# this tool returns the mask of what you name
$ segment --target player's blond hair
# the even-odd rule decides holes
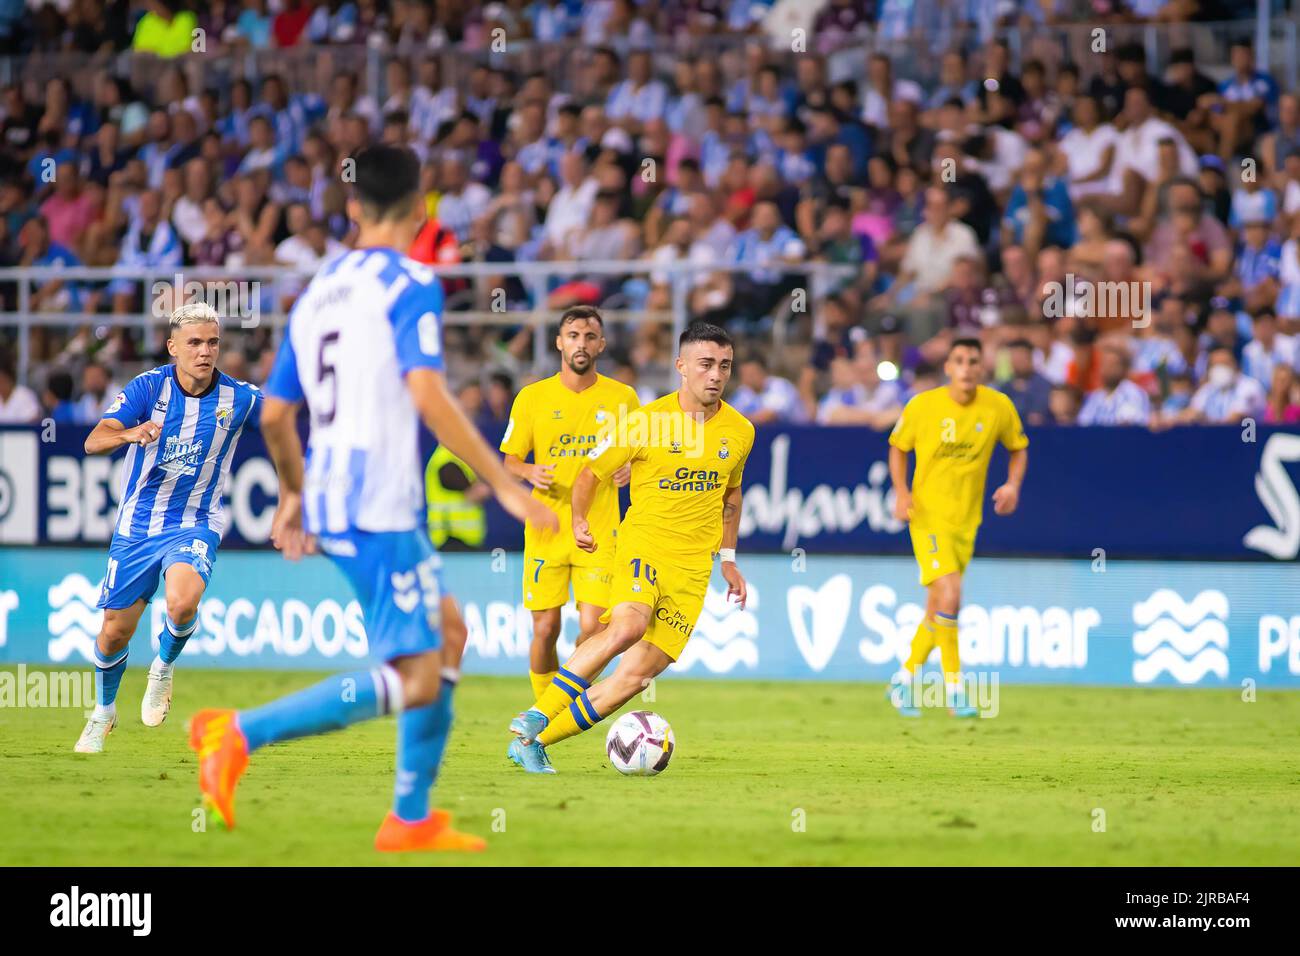
[[[216,309],[203,301],[185,303],[172,312],[169,323],[172,333],[186,325],[214,322],[220,325],[220,316]]]

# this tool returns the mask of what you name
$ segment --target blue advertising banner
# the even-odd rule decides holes
[[[1251,425],[1247,427],[1189,427],[1154,433],[1138,428],[1030,428],[1029,470],[1018,513],[1008,518],[995,517],[987,501],[977,549],[982,554],[1091,557],[1098,548],[1110,558],[1158,558],[1296,560],[1300,548],[1300,432]],[[859,428],[762,427],[746,468],[741,535],[743,550],[773,552],[908,554],[903,525],[893,518],[886,435]],[[50,432],[30,427],[0,428],[0,544],[98,544],[109,540],[120,480],[120,458],[86,457],[81,448],[88,429],[62,426]],[[226,496],[229,519],[225,549],[267,543],[275,503],[276,479],[259,434],[245,432],[236,451]],[[522,547],[522,530],[493,503],[489,505],[487,549]],[[989,496],[1005,474],[1007,456],[1000,450],[994,455],[987,491]]]
[[[1007,683],[1300,688],[1300,568],[1293,564],[1033,560],[977,558],[968,571],[959,622],[963,669]],[[716,572],[700,619],[684,654],[670,672],[702,677],[884,681],[897,670],[923,612],[924,596],[911,558],[750,555],[740,561],[749,583],[749,602],[743,610],[726,600],[726,586]],[[290,565],[275,554],[222,551],[199,613],[199,628],[184,651],[183,667],[341,669],[368,658],[365,622],[345,580],[323,556]],[[0,663],[86,664],[102,618],[95,608],[107,558],[101,550],[0,548]],[[469,630],[465,672],[524,676],[527,670],[531,618],[520,602],[522,558],[518,553],[444,555],[444,584],[460,600]],[[146,664],[164,626],[165,606],[160,592],[140,623],[133,662]],[[565,608],[561,660],[573,650],[577,613]]]

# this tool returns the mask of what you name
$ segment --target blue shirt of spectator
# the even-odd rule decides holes
[[[1048,219],[1043,240],[1043,245],[1055,245],[1065,248],[1072,246],[1077,238],[1073,207],[1065,180],[1049,176],[1044,182],[1043,201]],[[1029,220],[1028,197],[1022,185],[1017,183],[1009,199],[1004,221],[1013,230],[1014,240],[1017,244],[1023,242],[1024,230]]]

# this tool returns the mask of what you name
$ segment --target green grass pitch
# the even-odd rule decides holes
[[[1240,691],[1024,687],[1002,686],[998,717],[959,722],[938,711],[910,721],[895,716],[877,685],[661,679],[655,702],[628,705],[658,711],[672,723],[679,747],[667,772],[656,778],[624,778],[608,767],[603,750],[606,725],[551,749],[558,776],[532,778],[506,761],[507,720],[529,701],[527,679],[467,677],[457,694],[457,723],[435,799],[455,812],[459,826],[490,839],[487,853],[386,856],[372,851],[372,839],[391,797],[394,727],[388,718],[335,734],[273,746],[255,754],[238,792],[238,829],[228,833],[212,818],[205,832],[195,832],[196,763],[185,743],[184,722],[199,706],[252,706],[313,682],[312,673],[188,671],[181,665],[172,715],[161,728],[147,729],[137,719],[145,670],[129,669],[118,701],[122,722],[99,757],[71,753],[84,719],[79,709],[0,708],[0,864],[11,865],[720,865],[1184,865],[1292,865],[1300,855],[1300,693],[1261,690],[1255,702],[1242,702]]]

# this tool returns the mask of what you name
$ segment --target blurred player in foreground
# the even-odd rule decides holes
[[[994,509],[999,516],[1015,512],[1027,465],[1027,438],[1015,407],[1006,395],[979,383],[983,375],[982,347],[978,339],[964,338],[953,341],[944,367],[949,383],[918,394],[909,401],[890,435],[889,467],[895,492],[895,517],[907,522],[922,584],[927,590],[926,611],[913,639],[910,654],[888,689],[891,701],[904,716],[921,716],[915,680],[935,644],[939,644],[947,704],[953,716],[972,717],[977,713],[965,698],[961,677],[958,644],[958,613],[960,608],[962,576],[970,560],[982,514],[983,496],[989,463],[996,441],[1011,452],[1007,481],[993,493]],[[916,452],[916,470],[910,489],[907,479],[909,453]]]
[[[444,648],[440,633],[440,561],[422,527],[423,491],[417,433],[420,420],[491,486],[508,513],[554,531],[557,519],[507,473],[451,394],[444,379],[440,331],[443,292],[433,272],[403,255],[424,220],[424,209],[418,198],[418,161],[409,150],[378,145],[356,157],[355,193],[348,212],[359,225],[357,248],[324,266],[297,301],[268,385],[262,428],[280,480],[280,500],[273,526],[273,543],[293,561],[318,545],[348,578],[362,606],[370,647],[380,666],[330,678],[311,688],[250,711],[206,710],[192,718],[190,744],[200,755],[200,789],[228,828],[234,826],[234,792],[252,752],[267,744],[328,731],[390,713],[398,714],[395,800],[376,837],[377,850],[482,850],[483,840],[452,830],[448,812],[430,809],[429,795],[442,759],[452,720],[451,700],[463,646]],[[305,401],[312,419],[306,467],[296,427],[297,408]]]
[[[594,307],[576,305],[563,313],[555,343],[562,359],[559,373],[524,387],[516,397],[500,447],[508,472],[531,483],[535,497],[558,515],[560,532],[550,536],[530,527],[525,532],[523,589],[524,603],[532,614],[533,636],[530,654],[530,679],[536,700],[550,684],[558,668],[556,643],[562,629],[562,610],[572,591],[580,619],[578,644],[600,629],[600,616],[607,610],[619,506],[617,489],[629,482],[630,466],[617,469],[611,481],[598,483],[587,515],[593,539],[605,547],[587,551],[576,546],[571,529],[571,495],[573,483],[602,433],[615,427],[640,405],[633,388],[597,373],[596,360],[606,346],[601,315]]]
[[[79,753],[99,753],[117,722],[115,700],[126,665],[131,636],[163,577],[167,615],[140,709],[143,724],[158,727],[165,719],[171,706],[174,664],[197,625],[197,608],[211,575],[225,524],[221,494],[242,428],[258,428],[263,401],[257,388],[219,372],[220,316],[211,306],[198,302],[179,306],[171,316],[167,348],[176,363],[147,371],[132,380],[111,404],[84,443],[86,454],[105,454],[129,444],[123,468],[123,485],[99,607],[106,611],[95,649],[97,704],[74,748]]]
[[[576,649],[532,708],[518,715],[509,725],[516,738],[507,749],[509,758],[530,773],[554,773],[546,752],[548,746],[587,730],[622,706],[681,655],[702,609],[716,552],[729,593],[744,608],[748,588],[736,564],[743,468],[754,441],[754,425],[721,400],[735,361],[732,340],[722,328],[698,322],[682,333],[676,365],[682,381],[680,389],[628,415],[628,425],[601,440],[573,484],[571,529],[579,548],[596,554],[604,544],[593,536],[588,515],[598,487],[630,462],[632,504],[618,530],[609,608],[599,619],[607,626]],[[624,656],[610,677],[591,683],[619,653]]]

